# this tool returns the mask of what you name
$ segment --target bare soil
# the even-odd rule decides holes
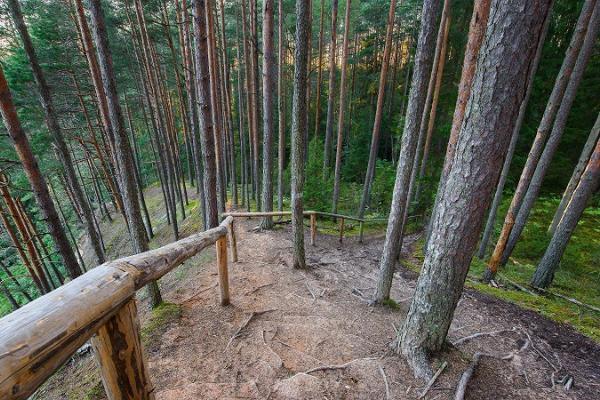
[[[145,348],[157,399],[418,399],[426,384],[414,379],[406,363],[390,347],[407,311],[416,282],[416,274],[399,266],[395,276],[392,294],[398,307],[370,306],[366,301],[374,289],[382,243],[382,237],[368,237],[362,245],[352,236],[340,244],[337,237],[319,234],[316,247],[307,245],[308,270],[296,270],[291,267],[292,244],[289,226],[283,225],[272,231],[254,232],[259,220],[239,220],[237,224],[239,263],[230,264],[231,306],[219,306],[213,249],[194,258],[161,280],[164,300],[181,306],[181,315],[155,332],[153,339]],[[482,358],[468,386],[467,399],[600,399],[600,346],[567,326],[555,323],[535,313],[472,290],[466,290],[459,304],[449,334],[450,343],[477,333],[498,332],[473,338],[449,348],[432,361],[436,370],[445,360],[448,364],[424,399],[453,399],[458,381],[477,351],[499,357]],[[98,374],[92,356],[88,354],[76,358],[55,375],[37,394],[39,399],[104,399]],[[147,300],[141,296],[139,307],[143,324],[149,316]],[[409,257],[416,235],[405,241],[404,255]],[[571,376],[574,383],[568,392],[558,381],[566,382]],[[508,361],[500,359],[507,354],[513,355]]]

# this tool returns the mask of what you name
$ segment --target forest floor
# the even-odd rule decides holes
[[[237,219],[239,263],[230,263],[230,286],[232,305],[225,307],[219,305],[214,249],[207,249],[160,280],[165,305],[151,312],[144,291],[138,295],[143,340],[157,399],[409,399],[421,398],[425,383],[414,379],[406,363],[389,348],[407,311],[418,273],[398,266],[391,296],[397,301],[387,306],[370,306],[366,300],[373,292],[383,240],[383,234],[370,234],[361,245],[353,234],[357,227],[348,226],[350,236],[340,243],[335,235],[319,234],[315,247],[307,245],[308,271],[291,268],[292,241],[289,225],[282,224],[272,231],[256,231],[259,220]],[[468,387],[467,399],[597,399],[600,391],[600,345],[570,327],[473,289],[466,289],[457,309],[449,334],[450,342],[464,341],[451,345],[433,360],[434,370],[447,361],[447,366],[423,399],[453,399],[457,383],[477,351],[495,356],[482,358]],[[35,399],[104,399],[102,385],[92,354],[84,353],[76,357],[52,377],[36,394]],[[166,223],[159,188],[148,191],[148,202],[157,229],[152,248],[170,242],[172,234]],[[117,219],[102,227],[111,259],[130,252],[126,232]],[[187,211],[190,216],[182,223],[181,237],[199,230],[197,202],[190,202]],[[415,233],[405,240],[404,256],[416,263],[412,255],[420,237]],[[571,390],[567,391],[558,381],[566,382],[573,377]],[[480,333],[491,333],[465,339]],[[510,360],[499,359],[510,354]]]

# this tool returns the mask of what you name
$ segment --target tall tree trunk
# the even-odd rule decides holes
[[[489,241],[493,231],[498,209],[501,203],[504,188],[509,172],[521,128],[523,123],[529,100],[533,87],[535,75],[538,68],[548,29],[551,18],[551,13],[548,13],[548,17],[544,24],[544,30],[539,41],[532,69],[528,78],[528,84],[526,94],[520,105],[519,112],[511,138],[509,146],[503,165],[492,203],[490,207],[483,235],[480,244],[478,255],[480,259],[484,258],[486,253]]]
[[[548,231],[552,236],[555,232],[557,226],[565,214],[563,213],[573,197],[573,194],[581,179],[581,177],[587,165],[596,143],[600,137],[600,127],[596,123],[590,133],[582,151],[581,155],[562,197],[559,205],[556,211]]]
[[[324,146],[323,169],[323,177],[324,179],[329,175],[330,159],[332,151],[334,112],[335,76],[336,68],[336,48],[337,26],[338,0],[331,0],[331,36],[329,52],[329,75],[328,90],[327,111],[325,137]]]
[[[384,103],[386,82],[388,73],[389,64],[392,42],[392,38],[394,26],[394,19],[396,4],[396,0],[391,0],[390,5],[387,22],[385,43],[380,75],[376,109],[369,154],[369,158],[363,187],[363,191],[360,206],[358,212],[359,218],[363,218],[369,202],[371,186],[374,176],[377,156],[379,145],[380,132]]]
[[[316,87],[315,110],[315,123],[314,136],[318,137],[320,127],[321,105],[321,97],[322,75],[323,44],[324,28],[324,15],[325,17],[324,8],[324,0],[321,0],[321,5],[319,25],[319,31],[318,54],[318,63],[317,78]]]
[[[531,286],[546,288],[552,283],[555,273],[559,266],[560,261],[573,232],[574,231],[589,200],[599,187],[600,181],[600,140],[597,139],[595,146],[583,173],[565,209],[562,217],[559,221],[555,231],[543,257],[537,267],[531,282]],[[596,138],[600,128],[600,113],[591,131],[596,133]]]
[[[531,148],[504,221],[501,233],[483,278],[489,280],[493,279],[498,269],[502,264],[502,260],[518,213],[543,151],[546,140],[551,130],[571,76],[586,35],[588,24],[594,10],[598,5],[597,0],[585,0],[562,65],[549,98],[547,105],[537,130],[535,138]]]
[[[104,253],[100,241],[99,236],[94,226],[92,211],[84,197],[80,184],[77,180],[70,155],[62,132],[58,122],[58,118],[55,112],[50,90],[40,65],[34,48],[22,15],[18,0],[7,0],[13,21],[19,33],[33,73],[39,92],[41,101],[45,114],[47,127],[52,136],[61,163],[64,169],[69,184],[81,207],[85,228],[96,257],[96,261],[99,265],[105,261]],[[76,259],[69,254],[64,260],[65,263],[75,262],[75,264],[66,267],[70,270],[75,270],[79,269]]]
[[[14,285],[17,289],[28,301],[32,301],[32,298],[29,293],[25,290],[21,284],[12,273],[9,268],[4,262],[1,258],[0,260],[0,265],[1,269],[5,272],[8,278],[12,281]]]
[[[483,42],[489,16],[491,4],[491,0],[475,0],[474,4],[472,17],[470,22],[468,39],[466,46],[463,65],[456,104],[454,111],[452,125],[448,142],[441,175],[439,182],[433,209],[436,209],[439,199],[439,195],[442,191],[447,179],[448,174],[453,162],[456,144],[458,139],[458,135],[464,116],[465,108],[471,92],[473,79],[480,48]],[[427,246],[432,228],[432,219],[430,219],[426,230],[426,239],[425,247]]]
[[[302,269],[306,268],[304,244],[304,234],[303,213],[304,209],[302,196],[305,177],[304,150],[305,132],[307,128],[305,115],[307,111],[306,104],[308,50],[308,37],[311,23],[310,18],[309,2],[305,0],[296,0],[296,36],[295,41],[296,45],[294,62],[295,66],[293,87],[292,110],[292,127],[291,131],[292,137],[291,166],[291,195],[292,225],[294,248],[293,267]]]
[[[433,63],[435,51],[436,37],[435,33],[441,9],[439,2],[434,0],[425,0],[423,5],[421,26],[415,59],[415,64],[406,117],[406,121],[402,138],[401,152],[398,163],[391,207],[382,257],[380,262],[379,273],[374,301],[381,302],[389,298],[395,264],[401,249],[402,230],[405,211],[408,206],[409,186],[412,167],[417,149],[420,117],[424,110],[428,79]]]
[[[257,210],[262,209],[261,199],[260,162],[259,133],[259,98],[260,94],[259,79],[258,50],[257,17],[257,12],[256,0],[250,0],[250,6],[250,53],[251,104],[252,120],[252,129],[253,133],[251,142],[253,157],[252,161],[253,165],[253,183],[254,197],[257,203]]]
[[[81,270],[61,223],[53,201],[50,196],[45,180],[38,165],[36,157],[33,153],[28,140],[20,124],[8,85],[4,75],[4,71],[0,67],[0,109],[9,135],[14,145],[18,157],[22,164],[23,168],[33,190],[37,202],[43,214],[56,248],[60,255],[64,265],[68,272],[69,276],[73,279],[81,274]]]
[[[212,228],[218,225],[217,195],[216,188],[217,183],[216,170],[216,163],[214,127],[212,113],[209,64],[208,55],[208,44],[206,18],[207,10],[205,0],[193,0],[193,25],[195,44],[196,87],[198,96],[198,112],[200,124],[202,151],[202,161],[204,172],[204,184],[206,200],[206,210],[207,228]]]
[[[557,112],[553,126],[526,193],[518,212],[501,260],[501,265],[505,265],[513,251],[524,228],[530,213],[539,194],[544,178],[560,142],[573,103],[588,62],[593,52],[600,27],[600,3],[597,4],[588,25],[588,29],[582,46],[559,108]]]
[[[146,233],[140,210],[134,173],[134,166],[132,158],[132,150],[125,130],[123,116],[119,102],[111,54],[100,0],[90,0],[90,12],[94,37],[97,48],[98,58],[103,87],[106,94],[108,110],[111,124],[115,132],[115,149],[121,175],[121,180],[123,191],[122,195],[126,214],[130,229],[130,234],[134,252],[139,253],[149,250]],[[157,282],[153,282],[148,285],[152,306],[156,308],[162,301],[160,292]]]
[[[278,120],[278,204],[278,210],[283,211],[283,179],[285,164],[285,117],[284,94],[283,80],[284,66],[284,41],[283,22],[284,18],[283,9],[283,0],[278,0],[278,43],[277,88],[278,98],[277,96]]]
[[[273,138],[274,134],[273,105],[275,64],[274,57],[274,0],[264,0],[263,7],[263,106],[263,166],[262,170],[263,174],[262,183],[262,211],[269,212],[273,211]],[[265,217],[261,224],[261,229],[271,229],[273,225],[272,217]]]
[[[427,360],[429,354],[440,350],[444,343],[457,304],[459,300],[483,222],[486,206],[491,199],[494,184],[497,180],[514,125],[518,112],[520,102],[525,96],[528,76],[533,64],[538,41],[543,31],[543,25],[549,11],[551,0],[493,0],[484,42],[479,55],[471,91],[456,145],[454,160],[433,216],[432,231],[423,266],[408,314],[399,335],[400,347],[417,377],[428,379],[433,375]]]
[[[255,169],[254,156],[254,137],[256,133],[254,130],[254,113],[253,106],[254,102],[253,97],[253,88],[254,82],[252,72],[252,63],[250,53],[251,43],[247,20],[247,0],[242,0],[242,30],[244,54],[245,78],[246,104],[246,109],[248,121],[248,138],[250,163],[251,190],[253,199],[257,201],[257,194],[256,179],[258,174]],[[248,210],[252,209],[251,208],[250,202],[248,202]]]
[[[347,0],[345,14],[344,31],[342,53],[342,59],[340,85],[340,95],[338,115],[337,137],[336,150],[336,157],[334,177],[334,182],[332,206],[332,213],[337,213],[338,202],[339,198],[341,175],[341,168],[343,147],[344,117],[346,94],[346,77],[348,53],[348,45],[350,18],[351,0]],[[395,5],[395,0],[392,0],[392,4]]]

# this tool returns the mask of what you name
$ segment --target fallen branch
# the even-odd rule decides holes
[[[519,290],[527,293],[533,296],[538,296],[538,294],[519,284],[518,283],[511,280],[505,276],[503,275],[498,274],[498,277],[507,282],[511,285]]]
[[[509,329],[511,330],[506,329],[494,331],[476,333],[462,338],[452,342],[452,345],[457,346],[457,345],[481,336],[493,336],[502,333],[511,331],[515,331],[515,328]]]
[[[313,291],[308,283],[309,282],[305,282],[305,285],[307,289],[311,295],[313,299],[313,302],[316,301],[316,297],[317,297]]]
[[[469,366],[462,375],[457,387],[455,395],[454,400],[463,400],[466,392],[467,386],[477,366],[482,355],[482,353],[476,352]]]
[[[447,361],[444,361],[440,367],[429,381],[426,386],[424,390],[420,395],[418,398],[420,399],[424,398],[431,388],[435,382],[447,366],[448,365]]]
[[[380,365],[378,365],[378,367],[384,381],[385,387],[386,396],[386,400],[389,400],[391,397],[390,390],[387,378],[384,370],[382,366]]]
[[[574,298],[571,298],[561,294],[554,292],[538,287],[534,287],[534,289],[543,293],[552,295],[553,296],[558,297],[562,299],[582,307],[598,312],[600,312],[600,308],[582,302]]]
[[[197,293],[191,296],[182,302],[188,302],[193,299],[197,297],[203,293],[211,289],[216,287],[218,284],[219,283],[215,283],[215,284],[209,287],[203,289]]]
[[[320,371],[345,369],[352,364],[352,363],[363,360],[373,360],[377,359],[373,357],[369,357],[367,358],[361,358],[349,361],[349,362],[343,364],[337,365],[325,365],[318,367],[313,368],[303,373],[305,374],[309,374]]]

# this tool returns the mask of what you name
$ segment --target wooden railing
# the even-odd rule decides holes
[[[141,345],[135,297],[135,292],[150,282],[158,279],[208,246],[216,244],[221,305],[229,304],[227,245],[229,231],[231,242],[232,260],[238,260],[233,227],[233,217],[228,217],[217,227],[156,249],[102,264],[63,286],[35,300],[0,320],[0,399],[26,399],[90,338],[101,369],[102,378],[108,399],[126,399],[145,400],[154,398],[153,390]]]
[[[339,225],[339,239],[340,243],[343,241],[345,228],[345,221],[348,220],[357,221],[359,224],[359,242],[363,243],[364,227],[365,222],[371,222],[375,220],[361,218],[333,213],[307,210],[303,212],[304,217],[310,217],[311,246],[315,244],[317,233],[317,216],[330,217],[337,220]],[[274,211],[272,212],[226,212],[221,214],[222,216],[229,217],[246,217],[250,218],[265,217],[290,216],[292,211]]]

